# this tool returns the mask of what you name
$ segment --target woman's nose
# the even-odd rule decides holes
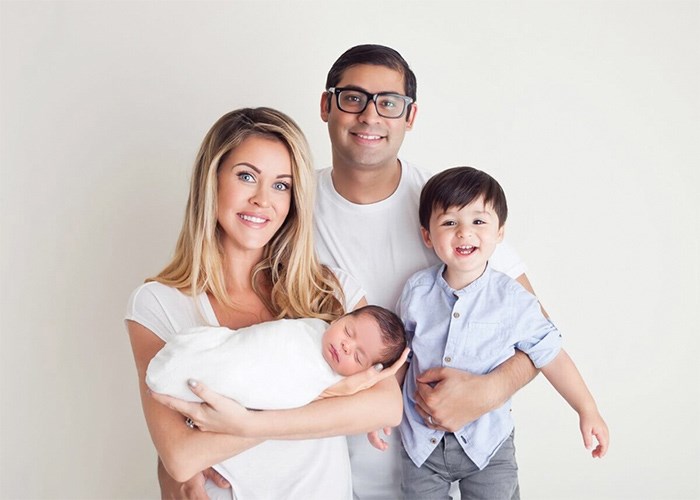
[[[261,207],[269,207],[269,198],[267,192],[263,189],[258,189],[250,199],[251,203]]]

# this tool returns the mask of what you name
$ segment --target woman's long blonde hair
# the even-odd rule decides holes
[[[305,137],[295,122],[285,114],[270,108],[261,107],[235,110],[221,117],[212,127],[204,138],[195,162],[184,222],[177,242],[173,260],[153,280],[178,289],[194,297],[203,292],[211,293],[220,304],[235,308],[235,302],[227,293],[223,265],[223,256],[217,219],[218,169],[228,154],[246,139],[253,136],[277,140],[286,146],[291,158],[293,184],[291,206],[286,220],[264,249],[263,258],[253,269],[251,283],[256,293],[271,313],[278,318],[316,317],[327,320],[333,320],[344,312],[344,299],[342,290],[336,277],[328,268],[319,264],[314,250],[312,217],[315,180],[308,144]]]

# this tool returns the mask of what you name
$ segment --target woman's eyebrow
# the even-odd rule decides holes
[[[257,174],[261,173],[261,171],[259,168],[252,164],[245,162],[241,162],[236,164],[235,163],[234,167],[244,166],[253,169]]]
[[[253,170],[258,174],[262,173],[261,169],[250,163],[246,162],[241,162],[236,164],[232,167],[237,167],[242,166],[247,167]],[[292,174],[281,174],[276,177],[277,178],[288,178],[292,179],[293,178]]]

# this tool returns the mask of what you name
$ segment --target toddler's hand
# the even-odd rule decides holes
[[[607,425],[597,410],[587,412],[580,413],[580,430],[587,450],[592,450],[591,455],[595,458],[601,458],[606,454],[609,444],[609,433]],[[598,444],[594,448],[594,437]]]

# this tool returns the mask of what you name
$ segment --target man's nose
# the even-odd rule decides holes
[[[380,122],[381,118],[377,111],[376,102],[370,99],[362,113],[360,113],[359,117],[360,121],[367,123],[373,123]]]

